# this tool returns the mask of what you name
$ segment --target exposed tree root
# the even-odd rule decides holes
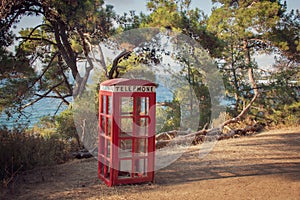
[[[241,129],[232,129],[225,125],[222,131],[220,128],[216,128],[205,130],[206,129],[202,130],[196,132],[190,133],[182,131],[170,131],[157,134],[156,139],[156,148],[159,149],[169,145],[175,145],[191,144],[196,145],[204,142],[205,141],[216,140],[220,140],[237,137],[254,134],[255,133],[259,132],[263,127],[261,124],[257,123],[251,126],[246,126],[245,128]]]

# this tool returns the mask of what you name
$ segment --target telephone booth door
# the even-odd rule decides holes
[[[155,111],[156,97],[155,90],[156,84],[143,80],[114,79],[102,83],[101,85],[99,99],[99,128],[98,169],[99,177],[109,186],[121,184],[148,182],[152,182],[154,178],[155,140]]]
[[[111,182],[112,168],[111,169],[112,163],[112,149],[111,151],[112,143],[113,120],[112,105],[112,94],[104,92],[102,92],[99,97],[99,101],[102,106],[100,106],[99,111],[99,134],[98,155],[98,176],[104,180],[107,184]]]

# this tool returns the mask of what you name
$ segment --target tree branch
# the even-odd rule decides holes
[[[59,55],[58,58],[59,66],[61,70],[61,73],[64,79],[66,85],[69,91],[69,93],[72,97],[72,92],[73,90],[69,82],[68,78],[65,74],[64,72],[63,63],[61,55]]]
[[[109,79],[113,79],[114,78],[113,76],[114,72],[117,72],[118,64],[121,58],[122,59],[124,57],[129,56],[131,53],[131,51],[123,50],[125,51],[123,51],[113,60],[112,67],[109,72],[108,77]]]
[[[237,117],[230,119],[224,122],[221,126],[221,128],[222,128],[227,125],[233,123],[235,123],[241,120],[242,116],[243,118],[244,116],[249,110],[253,104],[256,100],[259,94],[257,93],[255,93],[255,94],[249,103],[240,113]]]
[[[35,38],[31,38],[32,34],[33,36],[34,31],[43,26],[46,26],[51,28],[51,26],[47,24],[41,24],[37,26],[32,29],[30,33],[29,33],[27,37],[16,37],[16,39],[25,39],[25,41],[21,41],[23,42],[19,45],[21,45],[28,40],[38,40]],[[45,38],[42,39],[50,43],[51,44],[56,45],[54,42],[49,40]]]
[[[250,102],[249,103],[240,113],[237,117],[230,119],[224,122],[221,126],[222,130],[223,128],[223,127],[229,124],[238,122],[249,110],[253,104],[256,100],[259,95],[259,91],[256,84],[253,73],[253,69],[250,65],[251,60],[250,57],[250,50],[248,46],[248,41],[246,40],[244,40],[244,44],[243,48],[245,52],[246,56],[245,58],[245,62],[248,68],[248,75],[249,81],[251,85],[251,89],[253,89],[254,93],[254,95]]]
[[[35,94],[36,96],[41,97],[47,98],[60,99],[70,97],[71,97],[73,96],[69,94],[65,95],[58,96],[50,95],[46,95],[46,97],[43,93],[43,95],[39,94]],[[52,91],[56,93],[54,90]]]
[[[59,29],[59,25],[51,20],[50,20],[52,24],[54,31],[55,39],[57,43],[57,46],[64,60],[70,69],[71,69],[72,75],[77,84],[80,85],[82,79],[79,74],[76,63],[76,58],[74,57],[74,53],[71,48],[71,47],[66,48],[68,47],[64,46],[67,45],[69,46],[68,41],[65,41],[62,44],[61,35],[63,35],[67,34]],[[74,95],[77,96],[77,91],[75,88],[73,96]],[[65,40],[67,36],[63,36],[64,41]],[[70,50],[71,49],[71,52],[69,52]]]
[[[55,52],[53,56],[48,64],[41,74],[34,82],[28,89],[29,91],[33,86],[34,88],[34,86],[38,81],[42,79],[42,78],[45,74],[47,71],[51,66],[55,58],[58,54],[58,52]]]
[[[57,97],[61,99],[63,103],[66,103],[64,104],[69,105],[70,103],[64,98],[69,97],[73,95],[66,95],[62,96],[59,91],[58,92],[55,88],[54,91],[58,96]],[[55,96],[52,97],[57,98]]]
[[[44,41],[50,43],[48,44],[56,45],[56,43],[48,39],[40,37],[32,37],[28,36],[30,37],[16,37],[16,39],[24,39],[25,41],[21,43],[21,45],[25,42],[29,40],[36,41]]]
[[[105,72],[105,75],[108,76],[107,71],[108,73],[107,68],[104,57],[102,49],[99,43],[98,45],[98,49],[100,57],[100,63],[103,68]]]
[[[62,81],[58,83],[50,88],[47,92],[42,95],[35,94],[40,97],[36,99],[31,102],[28,103],[20,107],[22,108],[19,109],[23,109],[30,106],[39,101],[43,98],[47,97],[47,95],[51,92],[57,87],[61,85],[64,81]]]
[[[89,46],[89,43],[84,36],[83,32],[79,29],[78,28],[78,32],[82,42],[84,55],[85,55],[88,64],[89,64],[88,68],[86,65],[85,70],[85,76],[84,74],[83,78],[81,82],[81,85],[77,86],[79,87],[78,95],[81,96],[84,90],[89,77],[91,71],[94,67],[94,65],[92,59],[88,56],[89,52],[93,51],[92,50],[90,45],[90,49],[86,48]]]

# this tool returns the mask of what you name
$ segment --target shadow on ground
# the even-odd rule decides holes
[[[166,168],[161,170],[156,173],[156,184],[169,185],[197,181],[213,179],[220,179],[236,177],[256,176],[265,175],[278,175],[296,181],[300,181],[300,133],[285,133],[283,134],[259,134],[250,138],[232,139],[218,144],[212,153],[203,159],[198,158],[199,149],[185,153],[179,160]]]

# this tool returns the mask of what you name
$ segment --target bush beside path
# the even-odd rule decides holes
[[[156,172],[154,184],[129,185],[113,187],[109,188],[100,181],[97,177],[97,161],[93,158],[78,160],[73,160],[64,164],[48,167],[39,168],[27,171],[18,176],[15,182],[7,188],[2,188],[0,194],[0,199],[115,199],[173,199],[267,199],[300,199],[300,128],[293,128],[268,131],[249,137],[244,137],[219,141],[211,153],[201,160],[199,157],[199,149],[201,145],[193,146],[179,159],[169,166]]]

